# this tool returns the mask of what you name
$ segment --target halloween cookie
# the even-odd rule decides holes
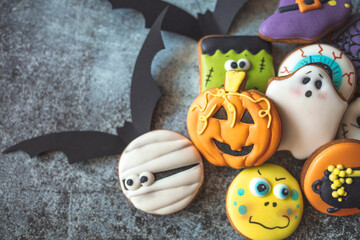
[[[314,44],[300,47],[296,49],[286,56],[283,61],[280,65],[278,73],[278,76],[285,76],[290,74],[294,72],[300,68],[306,65],[313,64],[323,67],[331,78],[336,88],[348,102],[351,99],[355,91],[356,87],[356,78],[355,69],[351,61],[343,52],[336,48],[330,45],[324,44]]]
[[[337,138],[354,139],[360,140],[360,97],[356,99],[356,100],[349,104],[349,106],[345,113],[340,125],[337,135]]]
[[[147,213],[163,215],[173,213],[181,210],[190,204],[197,195],[203,182],[203,166],[201,156],[191,142],[183,136],[177,133],[167,130],[155,130],[142,135],[131,142],[125,149],[120,158],[118,170],[121,188],[127,199],[137,208]]]
[[[329,215],[340,216],[352,215],[360,212],[360,152],[360,141],[347,139],[348,140],[336,140],[321,147],[313,153],[305,163],[301,173],[301,184],[303,191],[311,205],[319,211]]]
[[[351,16],[344,26],[333,32],[331,39],[331,43],[338,48],[344,52],[351,60],[356,69],[357,81],[357,93],[360,94],[360,36],[360,13]]]
[[[277,165],[271,164],[265,164],[258,167],[254,167],[243,170],[238,174],[229,186],[226,198],[226,208],[228,219],[235,230],[248,239],[283,239],[289,236],[295,231],[299,224],[303,213],[303,199],[300,187],[296,179],[285,169]]]
[[[211,163],[218,166],[229,166],[233,168],[239,168],[255,166],[262,164],[276,152],[281,136],[281,124],[279,116],[275,107],[269,99],[261,93],[255,90],[243,91],[242,90],[246,82],[246,72],[242,71],[227,71],[225,81],[225,88],[213,88],[201,93],[190,106],[187,117],[187,126],[190,137],[194,144],[203,156]]]
[[[348,105],[340,94],[336,90],[326,70],[315,65],[306,65],[290,75],[283,77],[277,77],[270,79],[266,91],[266,95],[274,101],[278,108],[282,123],[283,133],[279,148],[279,150],[283,150],[290,151],[295,158],[300,159],[305,159],[319,147],[329,142],[334,139],[342,117]]]
[[[248,80],[247,78],[246,90],[253,89],[264,92],[268,79],[275,76],[272,53],[271,44],[255,36],[207,36],[200,40],[198,47],[200,75],[200,92],[216,87],[223,87],[224,85],[225,72],[232,70],[242,70],[247,72]]]
[[[328,33],[344,24],[352,12],[352,5],[351,0],[315,0],[311,1],[305,0],[280,0],[279,6],[275,13],[265,20],[261,25],[259,29],[259,33],[260,37],[267,41],[287,43],[294,43],[298,44],[305,43],[312,43],[320,39]]]

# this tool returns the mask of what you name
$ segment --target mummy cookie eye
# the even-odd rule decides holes
[[[251,63],[246,59],[240,59],[237,64],[239,68],[243,69],[244,70],[249,70],[251,66]]]
[[[153,184],[155,179],[153,174],[149,172],[145,172],[141,174],[139,178],[141,185],[145,186],[149,186],[149,185]]]
[[[141,184],[140,183],[139,177],[136,175],[131,175],[126,178],[124,183],[127,190],[135,190],[139,188]]]
[[[274,195],[279,199],[283,199],[281,200],[287,199],[290,194],[290,190],[288,186],[284,184],[277,184],[274,188],[273,193],[274,191]]]
[[[232,60],[229,60],[225,62],[225,70],[229,71],[234,70],[239,66],[237,65],[236,61]]]
[[[315,83],[315,87],[320,90],[322,86],[322,81],[321,80],[317,80]]]
[[[271,186],[269,182],[264,178],[260,177],[256,177],[252,179],[249,184],[249,188],[252,194],[257,197],[263,197],[267,195],[270,191],[271,190]]]
[[[309,77],[305,77],[302,82],[304,85],[308,84],[309,83],[311,79]]]

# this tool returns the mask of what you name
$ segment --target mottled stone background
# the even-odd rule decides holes
[[[130,120],[129,99],[130,80],[137,55],[148,32],[144,27],[144,19],[140,13],[130,9],[112,10],[110,3],[104,0],[0,0],[0,150],[4,149],[22,140],[46,133],[70,130],[98,130],[111,133],[126,120]],[[205,181],[201,192],[196,200],[185,210],[169,216],[152,216],[136,210],[126,199],[120,189],[117,178],[117,156],[92,160],[85,163],[69,165],[63,153],[53,153],[33,158],[21,152],[0,156],[0,239],[6,239],[185,239],[241,239],[228,222],[225,209],[225,196],[228,186],[238,171],[233,169],[216,167],[205,162]],[[163,32],[166,48],[157,55],[152,66],[153,74],[164,95],[156,108],[152,128],[157,129],[162,128],[175,130],[188,137],[185,120],[188,107],[198,93],[197,42],[172,33]],[[339,218],[325,215],[316,211],[307,203],[301,224],[290,239],[360,239],[360,215]],[[231,34],[244,35],[256,35],[260,23],[276,9],[278,0],[250,0],[238,14],[231,30]],[[193,0],[179,1],[170,1],[194,14],[215,8],[215,0]],[[288,153],[277,153],[269,161],[285,166],[298,179],[303,162],[294,160]],[[277,43],[273,48],[277,64],[294,47]],[[353,0],[355,11],[360,11],[360,2]]]

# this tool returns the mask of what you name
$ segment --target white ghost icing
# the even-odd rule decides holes
[[[337,138],[342,138],[355,139],[360,140],[360,97],[356,99],[356,100],[349,104],[349,106],[345,113],[340,125],[339,128],[337,135]]]
[[[148,213],[161,215],[174,213],[186,207],[196,196],[203,182],[203,166],[201,157],[198,151],[188,139],[177,133],[167,130],[159,130],[149,132],[133,140],[126,148],[120,158],[119,165],[119,176],[121,187],[125,195],[133,204],[137,208]],[[155,173],[170,171],[170,169],[175,171],[158,180]],[[144,177],[148,180],[142,183],[141,178]],[[179,169],[184,167],[188,167],[188,169]],[[126,184],[130,180],[131,185]]]
[[[317,148],[333,140],[335,136],[342,117],[348,105],[346,101],[341,98],[335,89],[331,79],[325,70],[320,67],[312,65],[308,65],[301,68],[292,75],[287,77],[275,78],[269,84],[266,91],[266,95],[270,97],[276,104],[278,108],[282,123],[282,138],[280,143],[279,150],[287,150],[291,152],[296,159],[304,159],[311,155]]]

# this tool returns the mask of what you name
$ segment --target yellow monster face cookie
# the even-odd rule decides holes
[[[281,167],[273,164],[265,164],[261,166],[249,168],[240,172],[232,182],[227,192],[226,207],[228,218],[234,228],[242,235],[251,239],[282,239],[287,237],[293,233],[297,227],[301,219],[303,211],[303,200],[301,191],[297,181],[288,171]]]

